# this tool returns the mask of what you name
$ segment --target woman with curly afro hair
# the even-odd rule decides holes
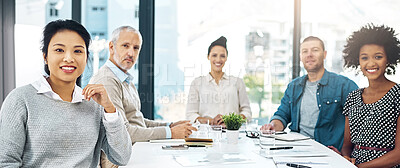
[[[365,88],[361,88],[350,93],[347,98],[344,108],[343,113],[346,117],[345,125],[344,140],[342,151],[342,155],[347,159],[355,164],[359,167],[400,167],[400,121],[399,117],[400,111],[400,85],[387,79],[385,74],[394,74],[396,65],[400,60],[400,43],[396,36],[394,29],[384,25],[380,26],[376,26],[372,24],[368,24],[352,34],[347,40],[344,51],[345,67],[359,69],[368,80],[369,86]]]

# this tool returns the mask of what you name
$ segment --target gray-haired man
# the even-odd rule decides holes
[[[139,31],[129,26],[122,26],[113,31],[112,36],[112,41],[109,42],[109,47],[110,57],[103,67],[99,69],[98,73],[93,76],[89,83],[103,84],[107,91],[111,100],[117,109],[125,115],[123,115],[126,121],[125,124],[130,135],[133,143],[139,141],[147,141],[153,139],[184,138],[189,136],[196,128],[192,127],[189,121],[179,121],[174,123],[158,122],[144,118],[142,113],[140,110],[140,99],[137,90],[132,81],[133,78],[127,71],[135,64],[140,52],[142,43],[142,37]],[[103,155],[101,161],[102,167],[116,167],[114,165],[105,159],[105,155]]]

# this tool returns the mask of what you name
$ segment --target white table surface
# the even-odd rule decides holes
[[[189,150],[163,150],[162,145],[177,145],[177,143],[160,143],[138,142],[133,145],[131,158],[127,166],[121,166],[124,167],[139,167],[158,168],[156,167],[164,168],[171,167],[175,168],[184,167],[174,160],[174,155],[208,154],[215,155],[227,153],[239,153],[251,159],[252,163],[245,163],[227,164],[217,163],[206,166],[194,166],[197,167],[210,167],[221,168],[225,167],[234,168],[241,168],[246,167],[250,168],[261,167],[269,167],[273,168],[276,167],[280,168],[283,167],[290,168],[283,164],[275,164],[273,159],[264,157],[259,154],[260,149],[261,149],[259,145],[255,143],[254,139],[246,137],[244,133],[240,134],[239,144],[226,144],[225,132],[220,143],[214,143],[212,147],[202,148],[189,148]],[[317,162],[324,162],[329,164],[307,165],[316,168],[349,168],[356,167],[342,157],[323,145],[313,140],[296,141],[296,143],[307,144],[310,146],[293,146],[296,148],[300,148],[304,147],[308,149],[322,151],[328,155],[324,157],[301,157],[291,158],[285,157],[285,159],[296,161],[302,161],[306,162],[310,161]],[[291,143],[291,142],[276,141],[276,144]]]

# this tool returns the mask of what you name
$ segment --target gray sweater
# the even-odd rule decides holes
[[[79,103],[73,103],[52,99],[42,94],[38,94],[36,89],[31,85],[27,85],[13,90],[7,97],[3,103],[0,113],[0,167],[97,167],[100,157],[101,150],[104,150],[111,162],[118,165],[124,165],[128,163],[131,153],[131,140],[122,121],[121,117],[115,122],[107,122],[104,118],[104,108],[92,100],[88,101],[84,100]]]

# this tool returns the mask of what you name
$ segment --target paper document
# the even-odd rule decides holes
[[[287,141],[297,141],[310,139],[310,137],[305,136],[299,133],[294,132],[290,132],[286,134],[272,135],[273,136],[274,136],[276,140]],[[262,135],[261,136],[268,137],[272,136],[270,135],[260,134]]]
[[[281,164],[292,163],[297,164],[314,165],[324,165],[329,164],[328,161],[328,159],[332,159],[328,157],[323,158],[317,157],[306,158],[302,158],[284,157],[274,157],[273,159],[276,165],[277,164]]]
[[[206,154],[202,153],[204,154],[195,154],[179,155],[175,155],[174,158],[178,163],[185,167],[192,166],[205,166],[219,164],[235,164],[246,163],[250,163],[254,162],[254,161],[242,154],[238,153],[225,153],[227,154],[219,153],[210,153]]]
[[[255,139],[253,140],[254,144],[259,145],[261,142],[261,145],[266,147],[271,146],[311,146],[311,144],[306,142],[278,142],[272,143],[268,141],[269,142],[265,142],[259,139]]]
[[[260,155],[269,158],[274,157],[323,157],[328,156],[328,154],[322,151],[319,151],[312,148],[308,148],[295,146],[293,149],[277,150],[260,149],[259,153]]]
[[[185,139],[160,139],[158,140],[151,140],[148,142],[153,143],[184,143],[186,142]]]
[[[333,167],[329,164],[328,159],[332,159],[333,158],[325,157],[313,157],[307,158],[301,157],[303,158],[285,157],[274,157],[273,160],[275,164],[276,164],[278,168],[282,167],[287,168],[286,164],[289,163],[307,166],[315,168],[328,168]]]

